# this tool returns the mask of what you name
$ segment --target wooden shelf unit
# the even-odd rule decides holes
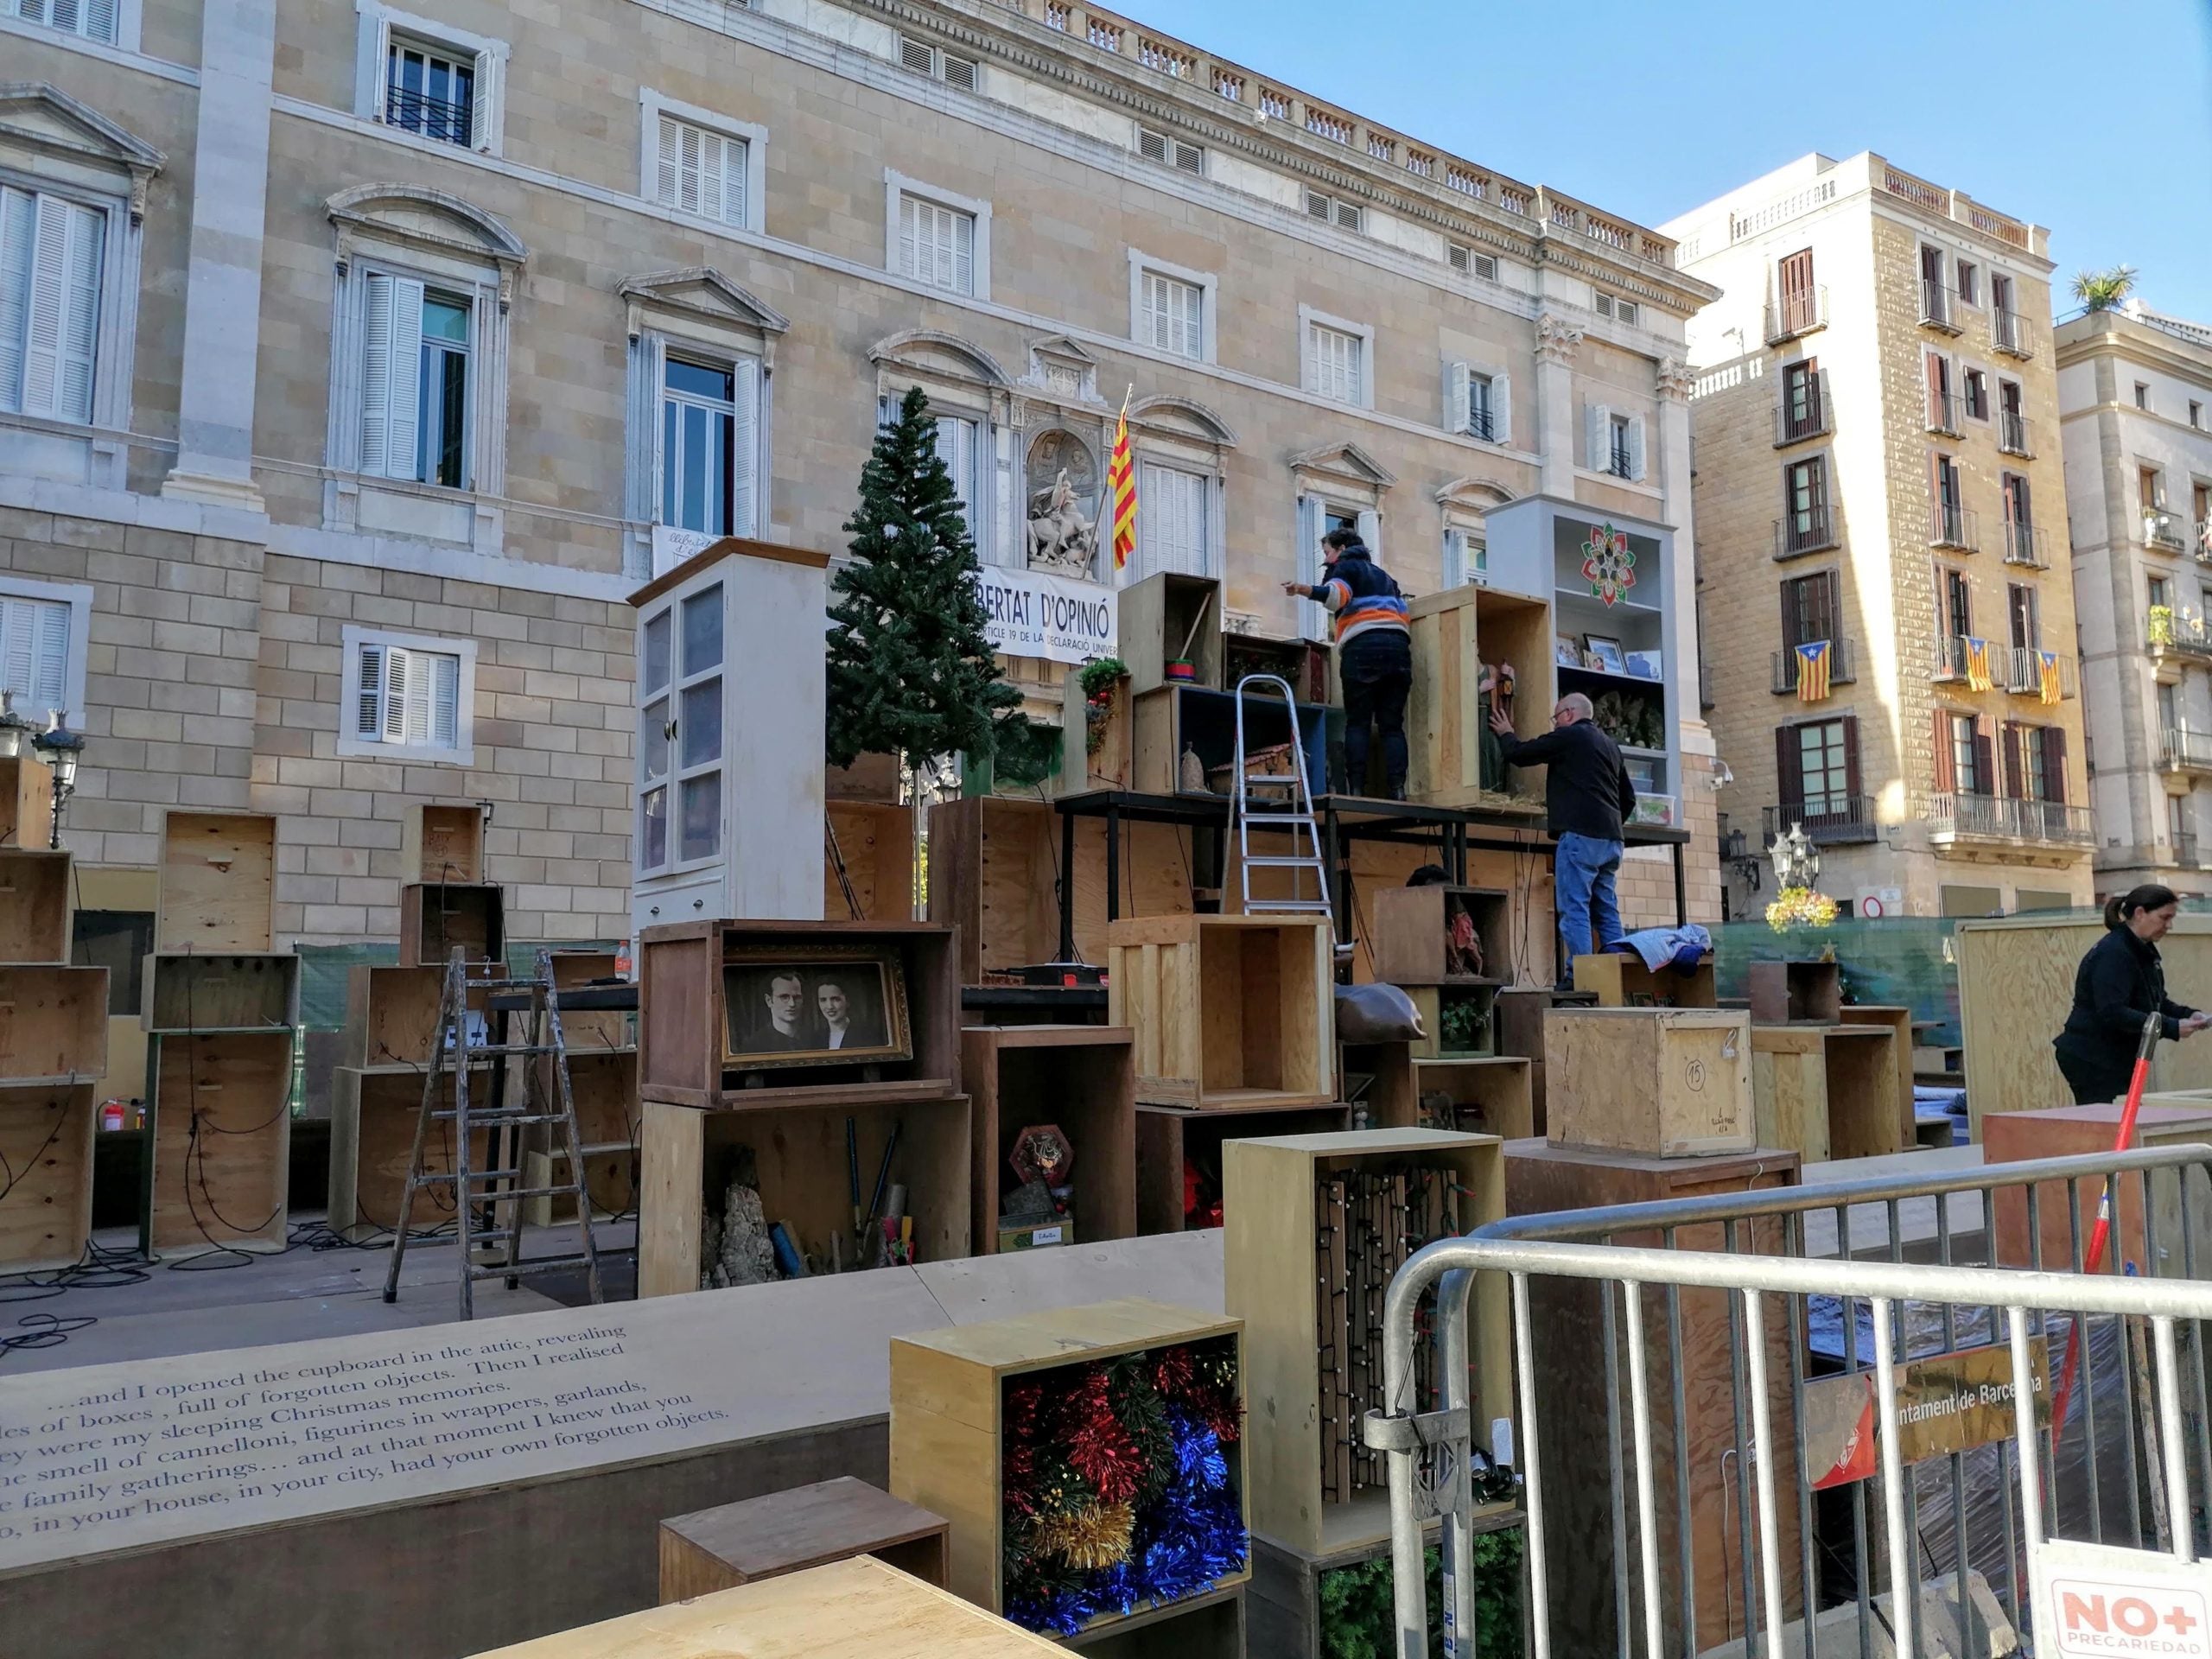
[[[1299,1550],[1256,1529],[1252,1535],[1253,1577],[1246,1589],[1251,1655],[1267,1659],[1336,1659],[1334,1651],[1324,1646],[1321,1609],[1325,1582],[1338,1572],[1359,1569],[1389,1554],[1389,1546],[1370,1544],[1319,1553]],[[1477,1535],[1525,1527],[1525,1516],[1519,1509],[1502,1508],[1483,1511],[1473,1518],[1469,1530]],[[1424,1528],[1427,1544],[1434,1548],[1440,1528],[1433,1520]],[[1486,1623],[1476,1635],[1487,1642],[1496,1629]],[[1514,1599],[1516,1629],[1520,1588],[1516,1583]],[[1382,1648],[1370,1650],[1379,1656]]]
[[[1909,1007],[1881,1005],[1844,1004],[1839,1016],[1844,1024],[1877,1026],[1892,1032],[1897,1074],[1896,1090],[1899,1143],[1906,1147],[1915,1143],[1918,1135],[1912,1058],[1912,1011]]]
[[[2184,1211],[2196,1272],[2201,1278],[2212,1261],[2212,1185],[2200,1165],[2126,1175],[2117,1179],[2107,1265],[2158,1277],[2183,1276],[2189,1268],[2182,1244]],[[2079,1225],[2063,1179],[2035,1183],[2037,1225],[2031,1228],[2026,1184],[1996,1188],[1991,1198],[1992,1262],[2003,1267],[2063,1272],[2074,1267],[2075,1249],[2086,1249],[2102,1184],[2094,1179],[2079,1182]],[[1981,1123],[1984,1164],[1999,1179],[1997,1166],[2038,1159],[2109,1153],[2116,1141],[2120,1105],[2106,1103],[1986,1114]],[[2147,1094],[2139,1107],[2133,1146],[2144,1149],[2212,1141],[2212,1097]]]
[[[965,1027],[962,1033],[963,1078],[973,1100],[973,1160],[970,1179],[972,1248],[977,1255],[996,1254],[1002,1204],[1018,1184],[1007,1160],[1020,1131],[1038,1124],[1054,1123],[1065,1134],[1073,1153],[1072,1243],[1093,1243],[1134,1236],[1137,1230],[1135,1079],[1130,1033],[1126,1028],[1061,1025]]]
[[[401,871],[404,882],[423,884],[478,884],[486,881],[485,809],[477,804],[417,803],[409,805],[404,822]]]
[[[563,1009],[560,1015],[564,1040],[571,1057],[597,1052],[634,1049],[636,1038],[632,1014],[625,1010]],[[567,992],[618,979],[617,956],[614,951],[556,950],[550,955],[556,989]],[[524,1022],[526,1015],[510,1015],[518,1030]]]
[[[1240,1397],[1247,1397],[1242,1323],[1152,1301],[1129,1299],[893,1338],[890,1356],[890,1492],[898,1498],[946,1517],[950,1523],[948,1589],[990,1612],[1003,1614],[1003,1405],[1007,1383],[1042,1371],[1226,1338],[1237,1346]],[[1246,1463],[1249,1430],[1224,1451],[1240,1500],[1249,1490]],[[1126,1616],[1106,1615],[1087,1625],[1075,1640],[1124,1626]],[[1206,1593],[1243,1584],[1249,1566],[1224,1577]]]
[[[1147,1609],[1128,1615],[1101,1632],[1069,1638],[1064,1647],[1089,1659],[1246,1659],[1246,1585],[1241,1584],[1197,1596],[1161,1609]]]
[[[1135,695],[1170,683],[1165,665],[1172,659],[1189,660],[1195,673],[1191,683],[1217,690],[1224,687],[1224,598],[1221,582],[1212,578],[1165,571],[1129,585],[1119,594],[1116,628],[1118,653],[1129,670],[1129,690]]]
[[[1478,664],[1511,663],[1516,671],[1515,726],[1521,740],[1535,739],[1551,728],[1554,645],[1551,607],[1541,601],[1488,588],[1461,587],[1409,601],[1414,674],[1407,713],[1410,765],[1407,786],[1408,798],[1440,806],[1541,802],[1541,778],[1535,772],[1510,772],[1510,790],[1485,790],[1481,786],[1480,741],[1487,728],[1489,698],[1480,691]]]
[[[1895,1037],[1887,1027],[1867,1025],[1754,1025],[1751,1031],[1757,1144],[1789,1147],[1809,1163],[1882,1155],[1910,1149],[1917,1144],[1916,1134],[1904,1134],[1896,1108]]]
[[[65,963],[72,957],[71,853],[45,849],[42,842],[35,848],[0,847],[0,951],[7,961],[22,963]]]
[[[461,946],[470,962],[490,961],[504,966],[505,948],[502,888],[493,884],[405,883],[400,888],[400,963],[445,967],[454,946]]]
[[[842,1477],[661,1520],[658,1531],[659,1601],[664,1605],[866,1554],[939,1587],[945,1580],[947,1521],[851,1477]]]
[[[1544,1062],[1544,1021],[1550,1010],[1558,1007],[1598,1007],[1594,994],[1525,986],[1501,987],[1494,1007],[1499,1057],[1517,1056],[1529,1059],[1529,1085],[1535,1126],[1532,1134],[1547,1133],[1547,1076]]]
[[[300,958],[294,953],[224,954],[157,952],[145,960],[142,1027],[149,1033],[289,1031],[298,1023]]]
[[[107,1070],[109,973],[106,968],[0,963],[0,1080],[99,1080]]]
[[[1139,1101],[1209,1109],[1324,1104],[1331,1099],[1333,1017],[1332,938],[1326,918],[1278,915],[1232,916],[1203,915],[1124,919],[1109,929],[1109,1023],[1134,1030]]]
[[[0,1081],[0,1155],[10,1173],[7,1193],[0,1200],[0,1274],[53,1271],[73,1266],[82,1260],[91,1236],[95,1116],[94,1080],[78,1083]]]
[[[267,814],[190,811],[173,809],[166,814],[162,840],[155,950],[156,953],[266,953],[272,950],[277,822]]]
[[[1093,790],[1129,790],[1135,783],[1133,693],[1127,676],[1115,682],[1112,697],[1101,722],[1100,741],[1095,750],[1089,743],[1089,701],[1083,692],[1080,669],[1070,669],[1063,683],[1061,772],[1057,793],[1071,794]]]
[[[1482,1058],[1415,1060],[1412,1065],[1411,1084],[1421,1127],[1489,1134],[1505,1139],[1524,1138],[1539,1133],[1532,1092],[1532,1077],[1536,1063],[1522,1056],[1498,1055]],[[1430,1122],[1431,1113],[1419,1103],[1437,1093],[1450,1098],[1450,1121]]]
[[[439,1020],[446,969],[444,965],[354,964],[348,971],[346,1020],[341,1046],[342,1064],[351,1067],[374,1069],[398,1065],[427,1066],[440,1039]],[[486,991],[471,990],[467,1006],[479,1014],[485,1013]]]
[[[910,804],[833,799],[826,804],[825,815],[862,914],[859,919],[872,921],[911,921],[914,913],[915,811]],[[849,919],[851,908],[825,848],[823,916],[830,920]]]
[[[1233,765],[1236,701],[1231,692],[1189,683],[1171,683],[1132,696],[1133,786],[1138,792],[1225,801],[1221,770]],[[1309,785],[1316,796],[1327,792],[1326,734],[1327,710],[1320,705],[1296,704],[1296,742],[1306,766]],[[1256,750],[1291,742],[1293,734],[1278,696],[1248,700],[1245,709],[1248,757]],[[1184,788],[1181,758],[1187,747],[1195,753],[1208,779],[1204,791]]]
[[[53,769],[34,753],[24,753],[0,758],[0,844],[21,849],[46,849],[53,837]]]
[[[741,1147],[752,1149],[765,1219],[785,1224],[795,1244],[823,1272],[830,1262],[833,1234],[848,1269],[855,1254],[844,1128],[849,1116],[855,1122],[864,1200],[870,1196],[893,1125],[901,1128],[889,1183],[906,1187],[917,1262],[942,1262],[971,1255],[970,1103],[965,1095],[931,1094],[917,1097],[704,1110],[646,1099],[642,1109],[638,1287],[639,1297],[686,1293],[701,1287],[703,1221],[710,1205],[719,1211]]]
[[[1135,1155],[1139,1235],[1173,1234],[1192,1229],[1185,1211],[1185,1166],[1199,1172],[1202,1191],[1222,1192],[1223,1149],[1229,1141],[1247,1138],[1349,1131],[1352,1119],[1351,1107],[1336,1102],[1296,1108],[1235,1111],[1203,1111],[1138,1103]]]
[[[1571,969],[1576,990],[1596,993],[1600,1007],[1660,1007],[1711,1008],[1718,1006],[1715,966],[1710,951],[1688,975],[1667,967],[1655,972],[1646,967],[1641,957],[1629,952],[1605,952],[1574,957]]]
[[[342,1065],[333,1070],[327,1224],[333,1230],[353,1239],[397,1226],[425,1086],[425,1073],[413,1065],[385,1065],[365,1068]],[[417,1230],[434,1227],[454,1217],[454,1209],[449,1187],[434,1186],[419,1194],[410,1226]],[[452,1124],[436,1124],[425,1144],[426,1167],[442,1174],[453,1172],[454,1143]],[[477,1129],[471,1134],[472,1168],[492,1168],[488,1129]],[[441,1087],[439,1106],[450,1111],[454,1099],[450,1072]]]
[[[1418,1126],[1418,1108],[1414,1094],[1412,1045],[1407,1042],[1350,1043],[1337,1043],[1334,1101],[1354,1108],[1356,1122],[1363,1112],[1367,1128],[1408,1128]]]
[[[960,1095],[959,1004],[956,930],[930,923],[730,922],[709,921],[648,927],[640,938],[639,1039],[640,1096],[665,1104],[737,1111],[859,1106]],[[858,1065],[765,1069],[751,1073],[762,1086],[744,1088],[746,1072],[723,1071],[727,1024],[723,968],[731,950],[765,946],[882,949],[894,953],[903,969],[913,1058]]]
[[[625,1214],[637,1209],[641,1141],[640,1106],[637,1092],[637,1056],[632,1046],[584,1049],[570,1045],[569,1053],[571,1092],[585,1167],[585,1184],[595,1217]],[[527,1125],[523,1157],[524,1186],[538,1187],[568,1176],[569,1155],[554,1125]],[[524,1200],[524,1221],[531,1225],[551,1225],[574,1219],[574,1202],[549,1195]],[[551,1082],[550,1059],[539,1060],[549,1087]]]
[[[1754,1146],[1751,1026],[1747,1016],[1729,1011],[1619,1008],[1555,1008],[1546,1014],[1545,1034],[1549,1094],[1549,1139],[1558,1144],[1669,1158],[1745,1152]]]
[[[1503,1142],[1494,1136],[1407,1128],[1241,1140],[1225,1147],[1225,1309],[1245,1324],[1246,1391],[1255,1421],[1270,1426],[1248,1452],[1249,1514],[1254,1529],[1301,1549],[1318,1552],[1380,1541],[1390,1535],[1387,1491],[1376,1486],[1336,1503],[1324,1500],[1321,1395],[1316,1356],[1326,1344],[1317,1301],[1316,1186],[1329,1175],[1372,1166],[1449,1169],[1461,1190],[1459,1220],[1462,1231],[1503,1218],[1505,1208]],[[1486,1274],[1477,1287],[1470,1345],[1478,1442],[1494,1420],[1515,1417],[1510,1316],[1503,1276]],[[1377,1402],[1382,1395],[1379,1374],[1370,1391]]]
[[[179,1257],[224,1248],[271,1254],[285,1248],[293,1033],[289,1031],[154,1033],[149,1039],[148,1116],[150,1142],[144,1243],[149,1254]]]
[[[1496,982],[1467,980],[1439,985],[1417,985],[1405,988],[1422,1020],[1427,1037],[1412,1046],[1414,1058],[1427,1059],[1482,1058],[1497,1052],[1496,998],[1499,987]],[[1472,1046],[1447,1046],[1444,1028],[1446,1012],[1465,1003],[1475,1004],[1475,1033]]]
[[[1755,1022],[1767,1026],[1799,1022],[1834,1023],[1841,1018],[1841,969],[1837,962],[1799,961],[1755,961],[1749,965],[1751,1010]]]
[[[1471,983],[1482,980],[1510,982],[1516,969],[1511,958],[1510,895],[1503,889],[1438,884],[1421,887],[1395,887],[1379,889],[1370,895],[1375,939],[1374,978],[1404,987]],[[1447,943],[1452,918],[1462,911],[1471,917],[1483,961],[1479,975],[1447,972]]]

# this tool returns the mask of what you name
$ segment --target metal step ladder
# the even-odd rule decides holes
[[[458,1226],[460,1318],[473,1319],[473,1286],[480,1280],[504,1279],[511,1289],[524,1276],[583,1268],[592,1304],[605,1300],[594,1239],[582,1145],[576,1122],[550,953],[540,949],[531,977],[471,977],[464,949],[455,947],[448,963],[437,1027],[382,1300],[395,1302],[416,1192],[443,1185],[453,1190]],[[575,1254],[525,1259],[521,1254],[524,1199],[573,1197],[581,1247]],[[528,992],[524,1043],[490,1042],[488,1028],[471,1020],[469,995]],[[536,1186],[523,1185],[524,1129],[538,1124],[555,1125],[556,1154],[565,1153],[569,1179]],[[508,1105],[496,1090],[488,1106],[471,1109],[471,1084],[492,1081],[474,1063],[486,1058],[501,1066],[510,1057],[521,1060],[521,1099]],[[433,1124],[452,1126],[453,1166],[449,1172],[425,1166]],[[473,1168],[473,1133],[486,1128],[488,1168]],[[442,1081],[451,1077],[453,1106],[443,1106]],[[494,1259],[478,1260],[488,1246]]]
[[[1240,895],[1243,914],[1315,914],[1330,920],[1333,942],[1335,916],[1300,734],[1294,695],[1287,682],[1277,674],[1244,676],[1234,688],[1235,738],[1231,801],[1232,828],[1239,863]],[[1294,762],[1287,774],[1255,777],[1248,770],[1247,719],[1248,698],[1256,707],[1274,693],[1281,696]],[[1256,897],[1251,887],[1254,868],[1291,871],[1289,895],[1283,897]],[[1288,836],[1289,850],[1282,855],[1254,854],[1250,836],[1255,826]],[[1340,961],[1350,955],[1350,946],[1337,943],[1334,952]],[[1316,891],[1307,895],[1305,879],[1310,873]]]

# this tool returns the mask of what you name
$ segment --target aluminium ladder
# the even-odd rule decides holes
[[[583,1150],[575,1115],[569,1067],[550,950],[538,950],[532,976],[471,979],[464,950],[455,946],[448,963],[438,1022],[384,1292],[385,1302],[395,1302],[416,1193],[439,1185],[453,1188],[458,1230],[460,1318],[473,1319],[473,1286],[479,1280],[503,1278],[512,1288],[521,1276],[583,1268],[592,1304],[604,1300],[594,1238]],[[576,1254],[529,1259],[521,1255],[524,1199],[573,1196],[581,1247]],[[472,1019],[467,1000],[472,991],[529,993],[524,1042],[495,1044]],[[567,1157],[568,1180],[523,1186],[523,1129],[535,1124],[552,1124]],[[520,1101],[471,1109],[471,1086],[480,1058],[503,1065],[509,1057],[522,1060]],[[425,1159],[433,1122],[451,1125],[453,1156],[450,1171],[427,1168]],[[473,1133],[485,1128],[488,1168],[473,1169]],[[478,1262],[478,1250],[484,1246],[503,1247],[497,1261]],[[453,1105],[442,1105],[441,1080],[451,1077]],[[475,1226],[480,1205],[491,1225]]]
[[[1242,908],[1244,914],[1310,914],[1329,920],[1336,959],[1348,957],[1351,947],[1334,942],[1335,917],[1301,743],[1294,695],[1286,679],[1272,673],[1244,676],[1235,687],[1235,740],[1231,803],[1233,831],[1239,861]],[[1280,693],[1287,725],[1293,764],[1287,774],[1255,777],[1248,772],[1246,699]],[[1290,871],[1290,892],[1285,897],[1259,897],[1253,893],[1251,874],[1255,868]],[[1255,825],[1287,835],[1290,850],[1281,855],[1255,855],[1249,837]],[[1310,897],[1305,891],[1305,879],[1310,872],[1317,890]]]

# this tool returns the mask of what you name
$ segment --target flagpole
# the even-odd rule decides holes
[[[1097,526],[1107,524],[1104,510],[1111,465],[1111,444],[1109,441],[1109,456],[1108,465],[1101,469],[1098,493],[1094,503],[1094,534]],[[1126,421],[1127,410],[1133,397],[1134,386],[1132,382],[1126,385],[1124,403],[1117,420],[1117,427]],[[1109,531],[1107,544],[1109,566],[1111,562],[1111,538]]]

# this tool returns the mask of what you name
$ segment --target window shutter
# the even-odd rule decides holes
[[[2018,725],[2007,721],[2003,727],[2000,734],[2003,753],[2003,787],[2005,797],[2015,800],[2025,798],[2024,773],[2023,746],[2026,734]]]
[[[1934,765],[1934,789],[1936,793],[1951,794],[1956,792],[1955,741],[1952,715],[1940,709],[1934,715],[1933,761]]]
[[[1510,376],[1504,373],[1493,375],[1491,385],[1491,410],[1494,441],[1500,445],[1509,445],[1511,441],[1511,397]]]
[[[902,35],[899,39],[901,67],[928,76],[932,73],[935,55],[931,46],[923,41]]]
[[[759,441],[760,372],[758,362],[742,358],[735,363],[734,379],[734,404],[730,469],[730,522],[732,533],[751,537],[758,533],[756,513],[756,476]]]
[[[680,206],[680,165],[685,130],[682,124],[664,115],[658,120],[658,137],[656,156],[656,200],[664,206]]]
[[[478,54],[474,60],[474,78],[470,112],[470,149],[480,152],[490,149],[496,127],[498,89],[497,55],[488,51]]]
[[[1445,533],[1441,585],[1446,590],[1464,585],[1467,582],[1466,562],[1466,534],[1463,530],[1447,527]]]
[[[371,118],[380,122],[387,119],[391,73],[391,29],[388,19],[378,10],[372,10],[364,15],[361,45],[365,60],[361,72],[368,78],[370,92],[366,105]]]
[[[30,278],[36,199],[27,192],[0,187],[0,409],[18,407],[23,375],[26,322],[30,300]]]
[[[1586,408],[1586,440],[1588,467],[1594,471],[1604,471],[1609,463],[1610,408],[1602,404],[1587,404]]]
[[[23,413],[56,415],[62,373],[62,343],[66,331],[70,203],[51,195],[35,196],[21,404]]]
[[[1986,797],[1995,794],[1995,784],[1992,738],[1988,716],[1977,715],[1974,719],[1974,792]]]
[[[439,655],[430,658],[435,669],[429,735],[430,742],[450,748],[457,743],[460,661],[459,656]]]
[[[920,250],[920,224],[921,205],[914,197],[902,196],[900,203],[900,239],[899,251],[899,268],[903,274],[912,276],[921,275]]]
[[[1299,581],[1309,586],[1318,583],[1321,571],[1318,543],[1321,530],[1321,502],[1313,496],[1300,495],[1297,505],[1298,544],[1296,554]],[[1315,601],[1301,600],[1295,602],[1301,636],[1310,639],[1325,640],[1329,634],[1326,608]]]
[[[417,445],[423,283],[407,278],[372,274],[367,280],[363,386],[362,472],[377,475],[411,480],[419,477]]]
[[[964,213],[948,213],[944,216],[950,219],[954,246],[954,277],[952,285],[957,292],[966,295],[974,293],[974,275],[973,267],[975,222],[972,217]]]
[[[1379,511],[1362,511],[1357,514],[1357,524],[1358,533],[1378,566],[1382,563],[1382,550],[1381,545]]]
[[[410,688],[410,653],[402,648],[387,647],[385,652],[385,682],[382,709],[383,736],[387,741],[405,741],[406,704]]]
[[[1802,808],[1804,795],[1802,777],[1802,739],[1798,727],[1785,725],[1776,729],[1777,798],[1784,819],[1790,808]],[[1779,833],[1787,833],[1789,826],[1786,821],[1777,824]]]
[[[429,742],[432,728],[434,694],[439,658],[435,656],[410,651],[398,653],[404,659],[405,702],[403,731],[404,741],[413,745]]]
[[[1471,429],[1471,375],[1468,365],[1464,362],[1450,362],[1444,366],[1444,423],[1446,429],[1456,435],[1465,435]]]
[[[1632,418],[1628,428],[1630,477],[1632,480],[1643,481],[1646,477],[1645,441],[1646,427],[1645,417],[1640,415]]]
[[[748,143],[726,136],[721,140],[722,217],[726,223],[741,226],[747,223],[749,208],[747,192]]]
[[[1859,722],[1856,715],[1845,715],[1841,718],[1846,775],[1846,793],[1856,798],[1862,792],[1859,739]]]
[[[372,273],[365,280],[364,306],[364,352],[359,465],[362,473],[385,476],[389,467],[389,412],[391,399],[391,340],[392,322],[394,278]]]
[[[383,734],[382,702],[385,655],[383,647],[373,644],[360,646],[355,731],[357,736],[372,740]]]
[[[2066,733],[2063,728],[2054,725],[2041,728],[2040,738],[2043,747],[2044,768],[2048,798],[2053,804],[2064,804],[2069,799],[2066,771]]]

